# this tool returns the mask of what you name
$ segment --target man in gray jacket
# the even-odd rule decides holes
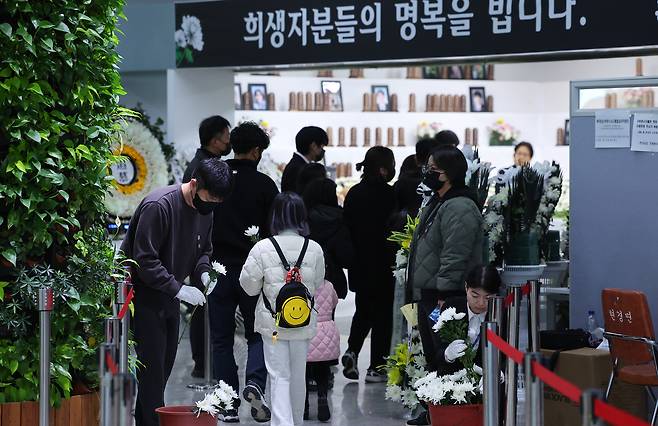
[[[462,152],[452,146],[441,146],[432,152],[424,171],[423,183],[434,192],[432,199],[424,210],[412,241],[408,272],[408,280],[414,291],[416,300],[420,300],[418,308],[419,330],[429,371],[436,371],[436,357],[434,341],[436,337],[432,330],[434,321],[429,318],[430,314],[450,296],[465,295],[465,277],[472,268],[481,262],[483,235],[482,227],[483,221],[482,215],[477,203],[476,194],[465,185],[465,177],[467,170],[466,160]],[[426,418],[417,418],[408,424],[429,424]]]

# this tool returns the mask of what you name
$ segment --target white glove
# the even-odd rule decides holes
[[[212,293],[214,289],[217,284],[217,280],[211,280],[208,272],[204,272],[201,276],[201,281],[204,288],[207,288],[206,294],[208,295]]]
[[[205,305],[205,297],[201,291],[195,287],[186,285],[182,285],[180,291],[175,297],[182,301],[188,303],[192,305]]]
[[[465,355],[465,353],[467,346],[462,338],[457,340],[455,340],[449,344],[444,353],[445,360],[450,363],[454,362],[457,359]]]

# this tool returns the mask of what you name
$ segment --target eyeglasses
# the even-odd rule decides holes
[[[426,175],[430,173],[435,173],[439,175],[444,175],[447,173],[439,170],[426,165],[422,167],[422,173]]]

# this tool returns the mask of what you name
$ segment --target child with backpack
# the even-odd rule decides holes
[[[252,296],[260,295],[255,315],[255,330],[262,335],[265,361],[268,372],[271,391],[271,425],[302,425],[306,392],[305,368],[309,343],[316,332],[317,321],[313,296],[324,281],[325,268],[323,251],[317,243],[308,239],[309,230],[306,209],[300,196],[288,192],[277,195],[273,203],[269,223],[272,237],[259,242],[253,247],[241,272],[240,283],[245,292]]]
[[[328,394],[331,371],[331,366],[337,365],[340,354],[340,333],[332,316],[338,303],[338,296],[333,284],[326,279],[317,291],[315,297],[315,304],[317,311],[317,333],[310,343],[307,360],[307,372],[310,372],[317,382],[318,410],[318,420],[324,422],[329,421],[331,417],[328,400]],[[304,420],[308,420],[308,393],[307,391],[305,405]]]

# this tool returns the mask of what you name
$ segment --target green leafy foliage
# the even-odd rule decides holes
[[[61,399],[69,397],[75,383],[94,387],[97,381],[97,348],[102,336],[102,319],[110,314],[113,279],[121,279],[122,268],[103,226],[105,218],[104,198],[108,187],[107,168],[113,158],[110,148],[116,139],[119,121],[128,111],[118,106],[118,97],[126,92],[121,88],[118,63],[116,27],[124,0],[8,0],[0,5],[0,188],[0,347],[0,402],[35,400],[38,392],[38,319],[34,304],[36,290],[43,285],[52,285],[55,295],[55,309],[52,314],[51,404],[58,405]]]

